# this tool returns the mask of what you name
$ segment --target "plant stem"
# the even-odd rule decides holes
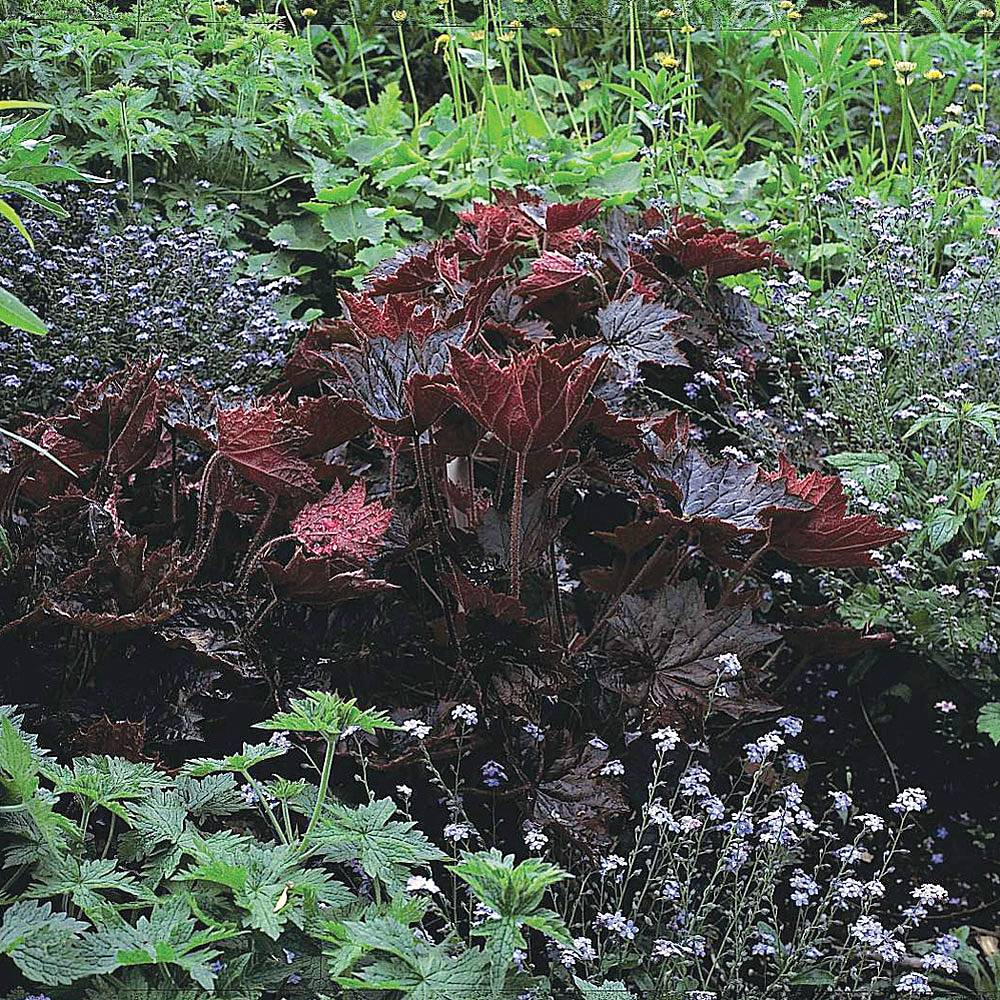
[[[515,599],[519,598],[520,590],[520,555],[521,551],[523,482],[525,462],[525,452],[518,452],[515,457],[515,461],[510,530],[510,592]]]
[[[317,794],[317,800],[308,824],[299,845],[299,851],[304,850],[322,811],[329,785],[336,741],[327,737],[325,754]]]

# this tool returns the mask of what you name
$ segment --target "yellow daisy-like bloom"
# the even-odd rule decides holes
[[[769,35],[773,38],[781,38],[786,34],[786,30],[782,28],[776,28],[770,30]]]
[[[471,31],[469,36],[472,41],[477,42],[483,41],[485,39],[486,35],[485,31],[481,29],[476,29]]]
[[[876,69],[882,67],[884,64],[884,60],[874,57],[867,59],[866,64],[869,68]]]
[[[219,3],[214,5],[214,8],[217,13],[223,16],[229,13],[232,9],[229,4],[225,3]]]
[[[311,19],[317,16],[318,11],[314,8],[310,7],[304,7],[301,12],[303,17],[307,19]]]
[[[679,67],[679,60],[667,52],[658,52],[653,55],[653,60],[666,69],[673,69]]]
[[[882,22],[888,20],[888,14],[882,11],[878,11],[873,15],[878,22]]]
[[[400,24],[406,21],[407,17],[407,11],[400,9],[396,9],[391,12],[391,16],[394,22]]]
[[[545,29],[544,34],[550,37],[554,38],[558,38],[562,36],[561,29],[555,26],[551,26]]]
[[[596,85],[597,81],[593,79],[586,79],[578,82],[578,87],[580,91],[585,93],[593,89]]]
[[[975,93],[982,93],[984,90],[982,83],[974,82],[969,84],[967,88],[970,92]]]
[[[987,8],[983,8],[977,11],[977,18],[986,21],[994,19],[996,15],[994,10]]]
[[[697,29],[689,23],[685,23],[679,30],[685,34],[690,34],[694,33]]]
[[[515,19],[509,22],[509,28],[513,30],[519,30],[523,27],[523,23],[520,19]]]
[[[666,7],[660,9],[655,13],[655,17],[662,20],[666,20],[677,15],[673,9]]]
[[[900,60],[893,63],[896,74],[896,81],[899,86],[909,87],[912,82],[912,74],[917,68],[914,62],[906,60]]]
[[[442,33],[435,38],[434,51],[436,55],[442,47],[446,47],[452,40],[452,36],[447,33]]]
[[[508,31],[498,34],[498,39],[503,42],[509,42],[513,40],[516,36],[515,32]]]
[[[794,10],[788,10],[786,16],[789,20],[794,21],[801,20],[802,16],[801,12]]]
[[[874,27],[879,23],[879,19],[873,15],[867,15],[861,19],[860,23],[862,27]]]
[[[778,4],[779,9],[788,11],[794,7],[794,3],[790,0],[781,0]]]
[[[944,74],[940,70],[934,69],[930,69],[923,74],[925,79],[931,82],[937,82],[944,78]]]

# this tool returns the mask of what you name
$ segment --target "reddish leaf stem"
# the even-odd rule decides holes
[[[520,560],[521,550],[523,483],[526,457],[524,452],[518,452],[515,456],[515,460],[510,530],[510,592],[515,599],[519,599],[521,578],[520,573]]]

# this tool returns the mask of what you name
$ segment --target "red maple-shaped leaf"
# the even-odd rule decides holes
[[[836,568],[868,566],[873,564],[871,552],[904,536],[904,532],[881,525],[873,515],[848,515],[846,498],[840,478],[812,472],[800,479],[793,465],[782,455],[778,472],[766,475],[769,480],[785,479],[788,492],[813,504],[812,510],[802,513],[779,512],[774,515],[771,532],[771,547],[790,561],[806,566]]]
[[[387,296],[379,303],[369,295],[341,292],[341,299],[348,321],[360,339],[383,337],[395,342],[405,333],[409,333],[419,341],[425,339],[438,325],[438,321],[432,309],[421,307],[418,301],[397,294]]]
[[[787,268],[788,264],[768,243],[722,228],[713,228],[702,218],[692,215],[681,215],[675,210],[673,218],[663,229],[652,229],[645,235],[652,245],[654,258],[664,255],[670,258],[685,272],[701,270],[711,279],[753,271],[768,266]]]
[[[585,198],[577,202],[549,204],[524,202],[518,206],[521,212],[548,234],[560,233],[579,226],[597,215],[602,205],[601,198]]]
[[[237,407],[219,410],[216,417],[219,435],[218,451],[241,476],[272,495],[299,496],[319,493],[318,484],[309,465],[297,453],[298,448],[308,437],[307,433],[282,420],[274,403],[248,408]]]
[[[504,367],[485,357],[473,355],[459,348],[451,351],[454,385],[448,389],[453,398],[482,426],[490,431],[512,452],[522,455],[551,446],[563,436],[572,424],[597,378],[603,363],[603,357],[563,365],[556,358],[566,357],[562,347],[558,350],[533,348],[517,356]]]
[[[532,262],[530,274],[522,280],[514,291],[531,305],[535,305],[553,297],[563,291],[569,289],[588,276],[588,272],[571,258],[557,251],[547,251]]]
[[[287,600],[315,607],[328,607],[374,593],[395,589],[393,585],[382,579],[369,578],[362,568],[345,570],[336,561],[320,556],[307,555],[297,549],[287,564],[272,561],[264,562],[263,568],[278,593]]]
[[[340,558],[356,562],[362,562],[376,555],[392,517],[392,510],[379,502],[366,503],[366,487],[363,480],[357,480],[346,493],[337,484],[332,492],[318,502],[305,505],[290,525],[293,534],[312,555]]]
[[[306,436],[299,447],[301,456],[316,456],[347,442],[367,430],[371,424],[358,401],[327,395],[317,397],[304,397],[298,400],[294,408],[282,415]]]
[[[365,279],[364,287],[370,294],[407,293],[422,292],[440,279],[440,247],[433,244],[422,243],[400,250],[375,266]]]
[[[677,499],[681,512],[677,522],[728,533],[751,534],[767,530],[776,512],[788,510],[806,513],[811,510],[809,500],[787,487],[783,473],[766,477],[755,463],[742,463],[730,458],[719,464],[710,463],[697,449],[692,448],[672,464],[654,463],[649,466],[653,477],[662,479]],[[664,512],[667,518],[673,518],[672,514]]]

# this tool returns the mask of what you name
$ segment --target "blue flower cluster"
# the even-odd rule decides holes
[[[163,228],[140,222],[124,210],[120,192],[112,189],[83,190],[72,184],[54,196],[69,214],[62,220],[31,205],[19,206],[35,245],[33,250],[11,226],[0,230],[0,287],[6,288],[40,314],[51,331],[43,338],[6,330],[0,344],[0,412],[23,410],[43,412],[132,359],[161,356],[163,377],[188,377],[227,396],[246,396],[279,370],[300,326],[278,316],[279,302],[295,279],[262,280],[239,273],[246,254],[224,248],[214,234],[203,229]]]

